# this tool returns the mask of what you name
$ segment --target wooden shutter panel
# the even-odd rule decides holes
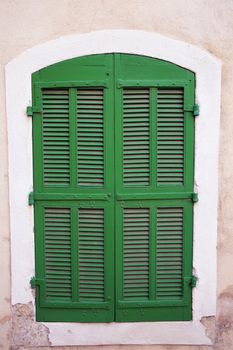
[[[119,55],[116,59],[116,70],[118,74],[118,88],[116,92],[116,108],[118,119],[116,126],[116,161],[117,179],[116,191],[117,201],[116,224],[116,274],[116,292],[117,296],[116,307],[116,321],[124,322],[137,321],[155,321],[190,320],[192,316],[191,303],[191,288],[189,283],[191,279],[192,243],[192,209],[191,192],[193,188],[193,117],[188,108],[193,102],[193,86],[190,82],[168,79],[169,73],[163,72],[163,80],[157,79],[161,73],[161,62],[148,70],[147,65],[148,58],[141,59],[123,55]],[[171,74],[179,76],[179,68]]]
[[[33,119],[34,185],[36,257],[37,321],[108,322],[190,320],[192,316],[191,300],[192,246],[192,212],[194,125],[192,110],[194,103],[194,74],[168,62],[132,55],[110,54],[83,57],[59,63],[33,74],[33,107],[35,111]]]
[[[112,57],[107,58],[100,56],[97,70],[94,57],[82,65],[82,59],[76,59],[66,63],[62,70],[58,70],[55,75],[56,65],[36,73],[33,78],[34,86],[34,104],[41,107],[41,113],[33,116],[34,162],[35,231],[36,245],[37,321],[100,322],[113,322],[114,309],[113,291],[114,281],[112,277],[114,252],[113,237],[114,233],[113,176],[112,150],[113,146],[113,121],[107,118],[107,112],[112,114],[112,89],[107,88],[106,71],[112,70]],[[74,69],[77,73],[76,82],[62,81],[64,70],[68,74],[71,69],[75,81]],[[98,73],[102,66],[102,79]],[[90,80],[85,71],[89,72]],[[81,79],[83,73],[86,79]]]

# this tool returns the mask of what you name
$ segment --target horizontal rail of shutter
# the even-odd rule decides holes
[[[184,90],[179,88],[170,89],[162,88],[158,88],[157,91],[157,186],[183,186],[184,182],[184,107]]]
[[[58,186],[67,187],[70,183],[70,157],[69,112],[69,89],[42,89],[42,107],[43,115],[42,113],[43,143],[43,171],[44,187],[54,187]]]

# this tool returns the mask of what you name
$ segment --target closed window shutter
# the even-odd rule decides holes
[[[191,298],[192,250],[192,216],[194,125],[192,110],[194,102],[194,74],[167,62],[132,55],[111,54],[85,57],[59,63],[33,74],[33,99],[36,112],[33,117],[34,182],[37,307],[37,321],[95,322],[111,322],[188,320],[192,318]]]
[[[113,291],[114,281],[111,274],[113,269],[114,255],[113,235],[108,232],[114,232],[113,201],[111,194],[113,182],[112,176],[113,170],[111,155],[113,132],[112,121],[106,118],[106,111],[111,112],[112,104],[112,91],[106,86],[106,71],[112,63],[112,58],[99,58],[99,65],[103,70],[102,80],[96,67],[89,63],[90,77],[88,88],[86,84],[87,80],[80,79],[72,86],[69,81],[61,81],[58,74],[50,76],[48,71],[43,77],[43,71],[35,74],[34,104],[41,107],[41,114],[33,116],[34,162],[35,231],[36,247],[37,320],[44,321],[97,322],[109,322],[113,320]],[[112,130],[107,135],[105,130]],[[76,60],[72,65],[77,66]],[[94,79],[97,74],[99,79]],[[48,84],[46,78],[50,79]]]
[[[116,291],[117,295],[116,308],[116,321],[124,322],[137,321],[157,321],[190,320],[192,316],[190,279],[192,271],[192,207],[191,192],[193,188],[193,116],[188,108],[193,102],[193,86],[188,77],[184,77],[184,81],[170,79],[169,74],[161,62],[147,70],[147,58],[141,59],[137,58],[133,59],[129,56],[118,55],[116,59],[118,78],[118,85],[116,91],[116,112],[120,119],[116,133],[116,154],[117,164],[116,189],[117,202],[116,225],[117,259],[116,274]],[[179,76],[179,67],[176,72]],[[160,80],[162,69],[163,73]]]

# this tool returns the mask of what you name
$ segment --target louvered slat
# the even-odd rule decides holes
[[[123,266],[124,274],[123,299],[148,299],[149,293],[149,223],[150,221],[148,208],[143,208],[139,209],[135,208],[124,208],[124,246],[123,257],[124,261]]]
[[[82,300],[104,301],[104,209],[100,209],[80,208],[78,212],[79,249],[78,253],[79,259],[79,299]]]
[[[125,186],[148,186],[150,182],[150,138],[149,140],[150,133],[149,129],[150,121],[150,94],[149,89],[124,89],[123,92],[123,180]]]
[[[55,299],[61,299],[70,300],[72,291],[71,272],[71,220],[70,209],[66,208],[45,208],[45,217],[44,221],[45,229],[45,268],[46,290],[46,296],[48,300]]]
[[[156,295],[158,299],[169,298],[182,298],[183,290],[182,284],[183,280],[183,220],[184,222],[183,213],[183,208],[179,207],[161,207],[157,209],[157,237],[156,254],[157,258],[156,265]]]
[[[42,99],[43,119],[42,123],[43,131],[43,166],[44,186],[52,186],[57,185],[68,186],[70,182],[70,151],[69,142],[70,144],[69,135],[69,96],[68,89],[42,89]]]
[[[78,185],[83,186],[100,187],[104,187],[104,98],[103,89],[87,89],[83,90],[77,90],[77,144],[78,152],[77,156],[78,168]]]
[[[183,185],[184,181],[184,102],[183,89],[165,89],[159,88],[157,91],[157,182],[158,186],[163,185]]]

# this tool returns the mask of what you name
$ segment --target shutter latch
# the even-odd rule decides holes
[[[32,192],[30,192],[28,196],[28,205],[31,205],[29,206],[34,205],[34,193]]]
[[[26,112],[27,116],[32,117],[34,113],[38,113],[40,114],[42,113],[41,108],[37,107],[28,106],[26,110]]]
[[[198,279],[195,275],[192,275],[190,282],[190,284],[191,288],[197,287],[196,286]]]

